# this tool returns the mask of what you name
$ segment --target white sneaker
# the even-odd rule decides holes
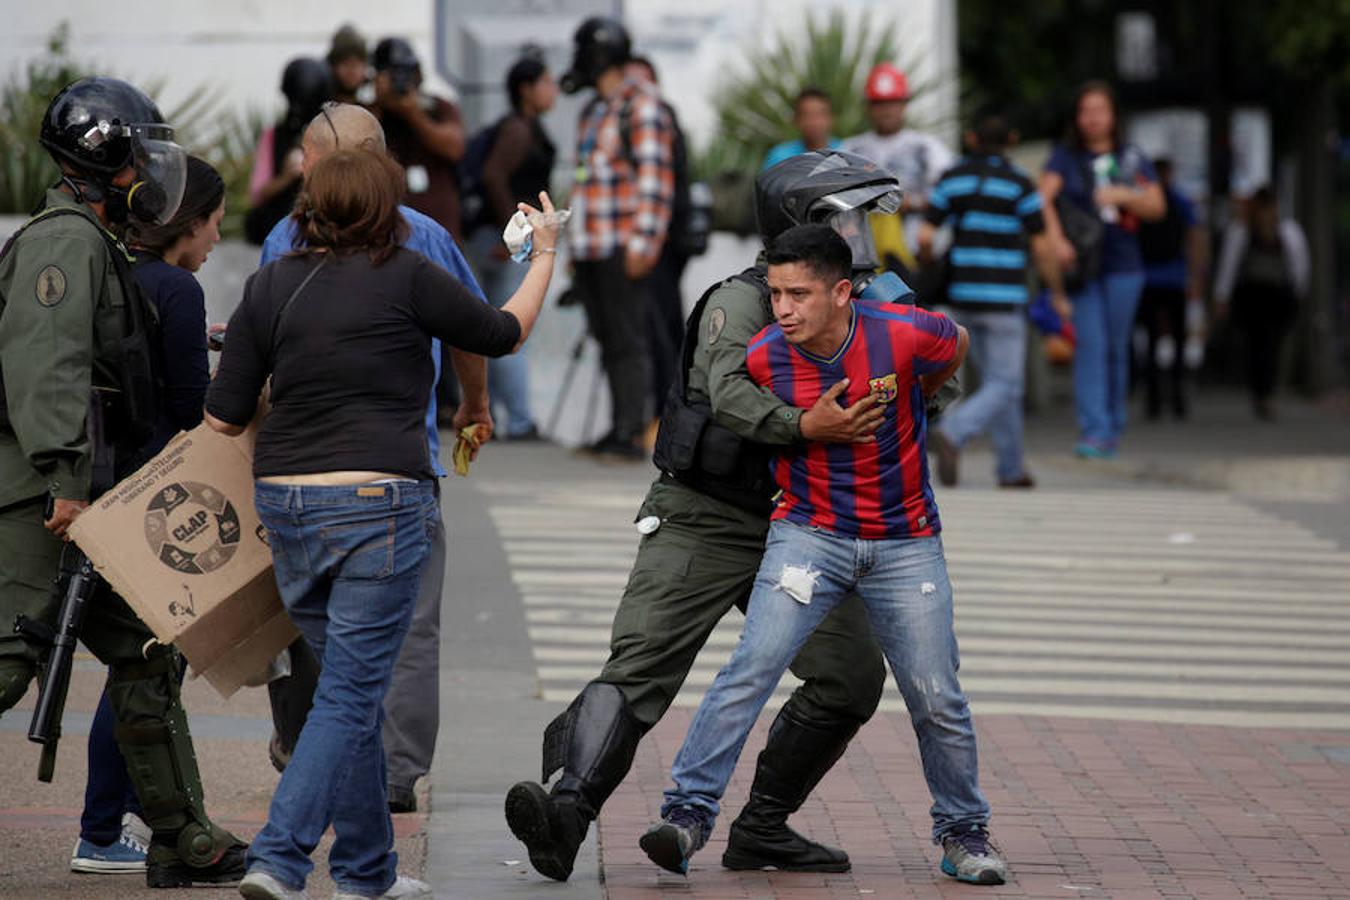
[[[246,875],[239,884],[239,894],[248,900],[309,900],[309,896],[303,888],[297,891],[287,887],[271,875],[261,871],[254,871]]]
[[[424,882],[406,876],[398,875],[393,885],[385,892],[375,897],[347,892],[334,893],[333,900],[431,900],[434,896],[431,887]]]
[[[139,843],[148,847],[152,841],[153,833],[149,825],[140,817],[134,813],[126,812],[122,819],[122,830],[124,835],[128,835],[135,838]]]

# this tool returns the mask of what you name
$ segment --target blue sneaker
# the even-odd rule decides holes
[[[654,825],[640,839],[640,846],[652,861],[665,870],[678,874],[687,875],[690,857],[705,845],[712,829],[712,816],[704,810],[688,806],[679,806],[667,813],[661,822]]]
[[[76,844],[71,857],[70,868],[72,872],[90,874],[137,873],[146,871],[147,846],[125,829],[118,840],[107,846],[100,846],[82,838]]]
[[[1076,456],[1086,459],[1112,459],[1116,454],[1116,448],[1112,445],[1095,441],[1082,441],[1075,445],[1074,452]]]

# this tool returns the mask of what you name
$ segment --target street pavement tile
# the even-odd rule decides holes
[[[1174,725],[1045,717],[977,716],[984,765],[981,780],[994,811],[991,828],[1012,869],[1011,883],[992,890],[959,884],[939,872],[940,851],[929,842],[928,797],[907,717],[882,713],[870,723],[792,824],[805,834],[844,847],[852,856],[851,874],[729,873],[718,866],[728,821],[739,811],[767,725],[757,724],[724,801],[726,810],[707,848],[695,857],[690,877],[676,881],[681,897],[989,897],[1178,898],[1350,897],[1350,804],[1338,804],[1319,788],[1324,762],[1311,766],[1306,780],[1280,751],[1295,737],[1287,730]],[[646,862],[635,842],[646,823],[634,820],[632,810],[657,811],[668,774],[651,779],[628,779],[616,793],[600,822],[609,897],[649,896],[630,892],[659,884],[669,893],[672,878]],[[691,714],[678,708],[651,732],[638,751],[639,766],[649,773],[674,756]],[[1304,734],[1317,743],[1335,744],[1343,733]],[[1151,777],[1150,757],[1167,761],[1165,777]]]

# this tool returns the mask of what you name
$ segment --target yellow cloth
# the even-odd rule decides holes
[[[874,242],[883,270],[888,256],[895,258],[911,271],[917,271],[917,262],[906,241],[902,217],[898,214],[885,214],[875,213],[869,217]]]
[[[456,475],[467,477],[472,459],[471,452],[479,443],[478,432],[480,428],[480,424],[471,424],[461,429],[452,452],[453,465]]]

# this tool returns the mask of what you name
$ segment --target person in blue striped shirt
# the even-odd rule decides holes
[[[935,229],[947,223],[953,236],[947,259],[946,299],[970,335],[970,354],[980,375],[980,388],[948,412],[930,435],[940,482],[947,487],[957,484],[960,448],[986,431],[995,450],[997,481],[1003,487],[1033,488],[1034,482],[1024,466],[1022,443],[1022,406],[1025,364],[1028,244],[1053,303],[1062,316],[1070,314],[1059,267],[1045,229],[1040,196],[1030,178],[1009,162],[1004,153],[1015,137],[1003,116],[985,115],[965,138],[970,154],[945,173],[931,193],[919,239],[920,259],[925,266],[932,266]]]

